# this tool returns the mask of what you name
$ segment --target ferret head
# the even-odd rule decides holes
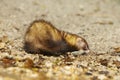
[[[76,43],[76,47],[77,45],[78,50],[83,50],[89,52],[89,48],[88,44],[85,39],[81,38],[77,38]]]

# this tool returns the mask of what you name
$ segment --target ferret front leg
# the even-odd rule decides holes
[[[91,51],[89,50],[78,50],[80,51],[75,51],[71,53],[74,55],[85,55],[89,53]]]

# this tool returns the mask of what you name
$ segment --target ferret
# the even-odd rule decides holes
[[[30,26],[28,28],[25,35],[24,40],[24,47],[25,51],[32,53],[40,53],[47,54],[45,53],[50,54],[56,54],[61,53],[61,54],[63,53],[75,51],[84,50],[89,50],[89,47],[87,42],[86,41],[86,40],[79,36],[78,35],[63,31],[60,30],[53,26],[51,23],[44,20],[38,20],[33,22],[32,22]]]

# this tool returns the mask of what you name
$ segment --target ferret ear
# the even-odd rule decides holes
[[[82,38],[77,38],[76,43],[78,49],[81,50],[89,50],[89,47],[86,41],[87,40],[85,40]]]

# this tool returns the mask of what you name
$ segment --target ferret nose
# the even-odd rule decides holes
[[[88,45],[87,45],[85,46],[84,46],[83,50],[90,50]]]
[[[83,50],[82,55],[90,53],[90,50],[88,48],[87,50]]]
[[[86,50],[90,50],[88,46],[87,46],[83,49]]]
[[[89,46],[87,45],[82,49],[84,50],[84,54],[86,54],[90,52]]]

